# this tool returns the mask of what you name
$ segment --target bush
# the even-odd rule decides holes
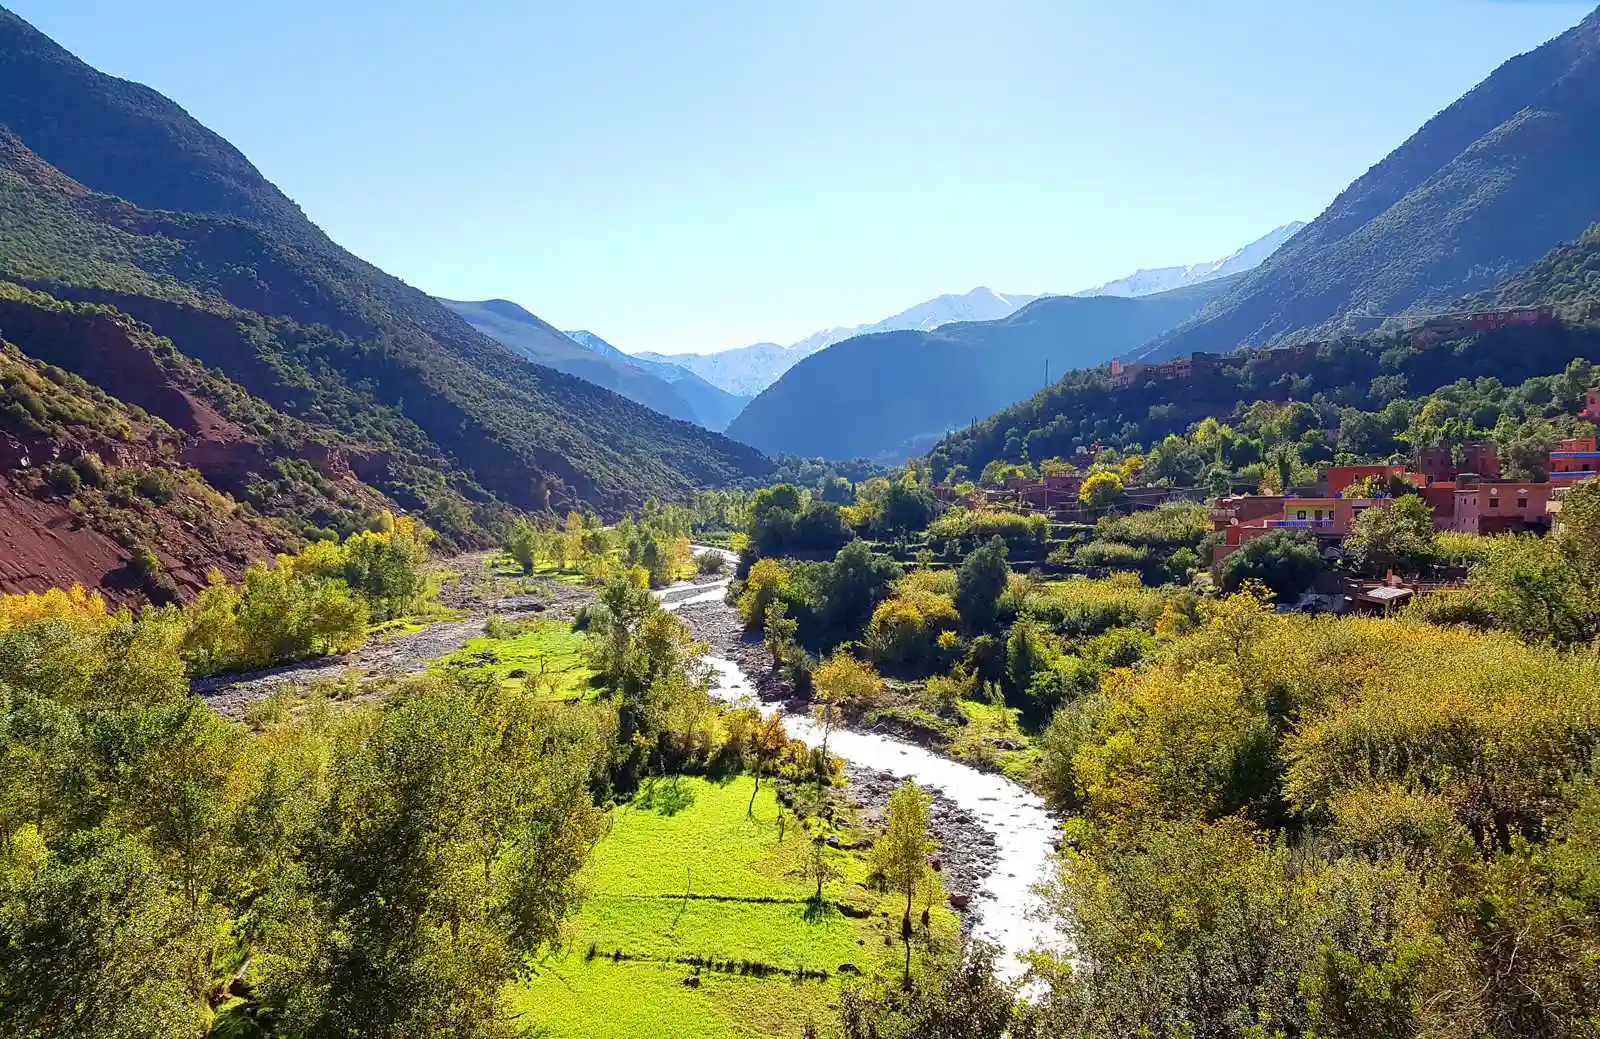
[[[720,550],[704,551],[696,557],[695,561],[697,572],[702,575],[707,576],[720,575],[726,570],[726,558]]]
[[[81,486],[81,480],[77,472],[69,465],[57,463],[44,467],[41,474],[46,485],[52,490],[61,495],[69,496],[77,492]]]
[[[928,527],[929,542],[941,551],[953,542],[974,545],[996,536],[1002,538],[1011,554],[1024,554],[1042,548],[1050,535],[1050,524],[1046,516],[995,510],[976,510],[959,507],[950,509]]]
[[[134,490],[139,496],[159,505],[169,504],[176,495],[176,481],[171,473],[160,469],[146,469],[139,475],[134,484]]]
[[[1247,542],[1224,559],[1221,570],[1223,589],[1236,592],[1246,581],[1256,581],[1270,589],[1279,602],[1292,602],[1310,587],[1322,567],[1318,545],[1314,536],[1305,531],[1284,529],[1275,531]]]
[[[1106,570],[1143,571],[1149,559],[1149,549],[1142,547],[1137,547],[1118,542],[1096,540],[1078,549],[1073,558],[1074,564],[1083,570]]]
[[[86,453],[75,458],[70,464],[83,485],[95,488],[103,487],[106,480],[105,470],[98,456],[91,453]]]

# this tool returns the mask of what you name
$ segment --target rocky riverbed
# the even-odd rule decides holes
[[[773,672],[763,642],[744,633],[736,611],[718,598],[708,599],[710,585],[693,589],[669,590],[662,601],[687,623],[697,638],[707,644],[713,657],[735,664],[763,703],[781,703],[786,710],[805,714],[809,705],[795,698],[792,687]],[[933,833],[940,849],[937,857],[942,881],[954,904],[961,908],[964,929],[970,930],[975,921],[970,907],[978,905],[989,892],[984,883],[996,870],[1001,854],[995,835],[975,813],[962,806],[942,789],[934,786],[931,816]],[[891,793],[902,781],[902,777],[845,758],[850,797],[857,807],[860,820],[868,829],[878,824]]]
[[[215,676],[195,680],[190,688],[220,714],[233,719],[243,718],[250,706],[285,688],[306,688],[355,676],[364,681],[401,678],[423,672],[431,661],[458,651],[467,641],[484,634],[486,621],[491,614],[507,617],[545,616],[555,620],[570,621],[581,606],[594,600],[593,590],[553,580],[531,582],[494,577],[487,572],[488,553],[458,557],[451,563],[460,577],[447,583],[440,596],[441,603],[466,615],[459,618],[432,622],[420,629],[378,636],[349,653],[332,655],[248,673]]]

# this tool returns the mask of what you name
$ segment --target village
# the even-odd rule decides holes
[[[1574,484],[1600,473],[1600,445],[1592,435],[1559,440],[1549,453],[1545,480],[1505,480],[1498,451],[1492,441],[1476,440],[1450,447],[1428,447],[1415,450],[1409,463],[1330,465],[1313,486],[1294,487],[1279,495],[1240,490],[1214,497],[1203,488],[1132,483],[1124,488],[1114,511],[1137,512],[1176,502],[1211,503],[1207,514],[1213,536],[1207,562],[1211,582],[1216,582],[1226,559],[1253,540],[1284,530],[1300,530],[1315,536],[1324,557],[1333,561],[1362,512],[1390,507],[1401,497],[1414,494],[1430,507],[1434,531],[1483,536],[1559,531],[1563,497]],[[960,491],[944,484],[932,487],[935,496],[947,503],[1047,516],[1057,531],[1092,524],[1113,509],[1084,501],[1082,491],[1098,452],[1092,448],[1083,452],[1072,469],[1007,480],[1003,485]],[[1464,584],[1465,571],[1434,574],[1428,582],[1389,573],[1381,580],[1360,579],[1330,567],[1295,607],[1339,612],[1366,607],[1389,608],[1406,602],[1417,592]],[[1578,418],[1600,424],[1600,390],[1588,390]]]

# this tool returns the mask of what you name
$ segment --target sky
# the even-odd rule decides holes
[[[1011,293],[1070,292],[1145,268],[1217,259],[1290,219],[1312,219],[1348,184],[1501,63],[1576,24],[1593,4],[1555,0],[812,0],[594,0],[588,3],[514,0],[282,0],[253,4],[194,0],[0,0],[98,69],[156,87],[237,146],[339,243],[413,285],[445,298],[511,298],[563,329],[588,328],[627,351],[708,352],[763,341],[793,342],[823,327],[873,322],[935,295],[985,285]]]

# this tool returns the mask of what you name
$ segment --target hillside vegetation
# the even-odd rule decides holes
[[[748,405],[728,429],[729,436],[769,452],[841,459],[859,457],[901,459],[925,450],[937,437],[1026,396],[1051,374],[1101,363],[1186,318],[1231,282],[1225,280],[1137,299],[1056,297],[1039,300],[1000,321],[952,324],[930,332],[904,331],[858,337],[833,345],[799,363]]]
[[[1465,293],[1485,289],[1527,267],[1559,243],[1575,239],[1600,217],[1600,183],[1592,174],[1600,160],[1600,15],[1599,11],[1568,32],[1532,52],[1510,60],[1341,193],[1321,216],[1233,289],[1137,354],[1154,360],[1281,339],[1375,330],[1389,316],[1417,308],[1444,308]]]
[[[190,382],[183,390],[210,411],[237,413],[250,398],[254,417],[222,439],[257,451],[234,450],[236,484],[273,479],[277,461],[315,457],[366,489],[368,501],[422,511],[445,536],[469,542],[500,522],[508,506],[534,510],[584,504],[611,515],[652,496],[686,498],[698,487],[760,473],[767,464],[757,453],[683,422],[674,421],[577,378],[519,361],[433,300],[335,246],[231,147],[153,91],[96,73],[6,11],[0,19],[0,147],[0,275],[64,302],[101,304],[118,312],[110,324],[146,327],[164,364],[209,372],[209,388]],[[61,337],[90,333],[82,323],[58,323],[43,335],[13,334],[13,326],[38,326],[32,303],[7,309],[0,331],[25,353],[48,351],[48,360],[111,393],[133,392],[94,342]],[[350,529],[340,517],[295,508],[292,525]]]
[[[1282,404],[1293,401],[1309,414],[1323,414],[1322,427],[1352,436],[1360,428],[1359,417],[1343,421],[1349,412],[1373,413],[1465,380],[1469,391],[1476,383],[1481,395],[1567,370],[1574,361],[1600,362],[1600,327],[1588,324],[1554,324],[1540,327],[1510,328],[1424,344],[1408,334],[1391,334],[1323,343],[1313,348],[1241,351],[1191,379],[1138,380],[1127,389],[1111,390],[1102,370],[1073,372],[1043,392],[942,441],[929,456],[940,475],[957,465],[976,475],[993,462],[1068,457],[1097,443],[1123,450],[1149,448],[1205,419],[1242,414],[1257,402]],[[1577,400],[1555,401],[1545,395],[1540,404],[1571,416],[1581,406]],[[1335,445],[1323,439],[1320,448],[1331,459]],[[1498,416],[1485,415],[1482,427],[1494,428]]]

